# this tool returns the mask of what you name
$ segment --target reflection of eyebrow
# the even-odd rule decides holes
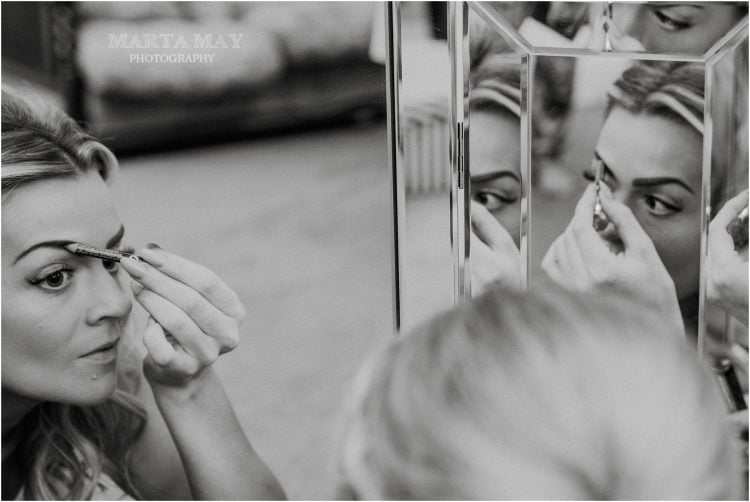
[[[646,6],[653,9],[662,8],[687,7],[690,7],[698,9],[704,9],[704,6],[697,3],[663,2],[649,2]]]
[[[20,255],[16,257],[12,264],[14,264],[28,254],[37,249],[47,247],[58,248],[62,248],[66,245],[73,243],[75,241],[67,240],[54,240],[52,241],[45,241],[35,244],[24,251]],[[107,242],[106,247],[110,248],[119,243],[123,236],[125,231],[124,226],[121,225],[116,234]]]
[[[668,177],[655,177],[651,178],[637,178],[632,181],[632,185],[635,187],[646,187],[657,186],[665,184],[677,184],[683,187],[691,193],[694,194],[696,193],[683,181],[678,178]],[[604,166],[605,172],[614,179],[618,179],[602,159],[598,152],[593,153],[597,159],[601,161]]]
[[[663,177],[655,177],[653,178],[638,178],[633,180],[632,185],[636,187],[645,187],[656,186],[666,184],[677,184],[683,187],[688,191],[694,195],[694,192],[686,183],[681,180],[677,178]]]
[[[479,183],[491,181],[497,179],[504,177],[511,177],[515,179],[518,183],[521,183],[521,180],[518,175],[513,172],[509,171],[494,171],[489,173],[479,175],[471,176],[470,179],[472,183]]]

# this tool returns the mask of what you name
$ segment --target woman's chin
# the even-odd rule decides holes
[[[60,401],[66,404],[81,406],[90,406],[100,404],[110,398],[115,392],[117,381],[116,372],[112,372],[99,375],[94,374],[87,376],[83,382],[76,388],[76,392],[73,392],[69,395],[64,397]]]

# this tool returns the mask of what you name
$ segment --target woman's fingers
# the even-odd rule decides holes
[[[552,245],[547,252],[541,264],[541,267],[544,273],[555,283],[562,287],[569,288],[570,286],[565,274],[562,269],[558,255],[559,247],[560,247],[559,242],[560,236]]]
[[[216,339],[229,350],[235,347],[238,341],[237,321],[216,308],[209,300],[187,285],[164,274],[158,269],[142,262],[127,259],[122,261],[122,267],[140,284],[160,297],[176,306],[194,322],[203,333]]]
[[[143,341],[149,354],[154,362],[160,366],[165,366],[171,363],[176,358],[176,352],[175,348],[168,339],[163,329],[152,316],[149,316],[146,328],[143,335]]]
[[[179,307],[150,289],[144,288],[135,282],[132,288],[136,299],[153,318],[157,321],[161,328],[172,335],[182,349],[191,355],[204,366],[212,364],[220,353],[223,345],[218,340],[206,335],[196,323]],[[166,351],[162,344],[151,343],[157,349],[159,354]],[[150,337],[157,336],[150,332]],[[154,342],[154,338],[150,338],[150,342]],[[157,328],[149,327],[152,331]]]
[[[645,49],[641,43],[636,39],[625,34],[622,31],[616,23],[607,21],[607,25],[611,40],[612,48],[617,51],[626,51],[630,52],[645,51]]]
[[[234,291],[209,269],[177,255],[169,253],[157,247],[147,247],[135,253],[145,259],[150,265],[166,275],[184,284],[199,293],[217,308],[227,315],[240,320],[244,318],[245,312],[239,299]]]
[[[728,200],[719,212],[715,216],[711,223],[711,230],[725,228],[744,208],[748,206],[748,190],[746,189],[734,197]]]
[[[618,235],[623,242],[626,253],[636,252],[640,255],[655,253],[655,249],[651,240],[642,228],[630,209],[623,204],[605,195],[601,197],[602,208],[610,221],[614,226]]]
[[[494,217],[484,206],[472,200],[471,205],[471,221],[472,227],[478,237],[494,251],[513,253],[518,251],[511,235]]]
[[[565,253],[570,271],[570,276],[576,289],[580,291],[585,291],[589,289],[591,285],[591,281],[588,269],[589,264],[580,250],[576,237],[573,231],[569,228],[562,236],[562,243],[565,249]],[[605,249],[601,252],[608,252]]]

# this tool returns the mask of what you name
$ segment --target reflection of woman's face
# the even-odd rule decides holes
[[[702,154],[702,136],[692,128],[664,118],[640,114],[636,115],[615,106],[605,121],[596,146],[596,153],[605,165],[604,181],[611,188],[614,198],[629,207],[644,230],[652,240],[659,255],[675,284],[678,298],[683,299],[697,291],[699,274],[699,255],[701,210],[700,205]]]
[[[104,248],[117,248],[122,237],[122,226],[115,211],[110,190],[96,171],[76,177],[55,178],[32,183],[7,196],[2,209],[2,389],[33,402],[52,401],[79,404],[93,404],[106,398],[114,391],[117,346],[131,307],[130,295],[123,290],[118,263],[72,254],[61,246],[72,241]]]
[[[472,199],[484,205],[512,236],[517,246],[520,238],[520,212],[521,190],[520,165],[520,121],[510,113],[493,113],[482,111],[471,113],[470,134],[470,166]]]
[[[657,2],[640,7],[633,28],[629,34],[640,41],[647,50],[662,52],[685,52],[695,54],[702,54],[740,20],[740,13],[737,7],[728,3],[718,2],[701,2],[687,3]]]

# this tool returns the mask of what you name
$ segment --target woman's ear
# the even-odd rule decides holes
[[[91,155],[91,163],[96,166],[97,170],[103,179],[109,184],[111,184],[119,168],[119,165],[117,160],[113,153],[101,143],[95,142],[92,148]]]

